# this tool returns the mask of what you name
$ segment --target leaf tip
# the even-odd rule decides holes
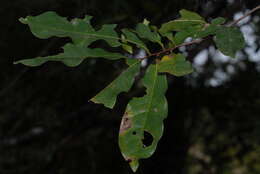
[[[114,105],[115,104],[110,104],[102,102],[97,99],[95,98],[97,97],[94,97],[89,100],[90,101],[96,104],[102,104],[106,107],[110,109],[113,109]]]
[[[139,166],[139,164],[138,160],[131,160],[133,161],[129,162],[129,164],[133,172],[136,172]]]
[[[26,24],[27,24],[28,20],[27,18],[20,18],[18,19],[21,23]]]
[[[147,26],[150,24],[150,20],[149,22],[146,18],[143,20],[143,24]]]

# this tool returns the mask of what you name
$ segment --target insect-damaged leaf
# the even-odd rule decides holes
[[[69,21],[65,18],[58,15],[54,12],[46,12],[38,16],[29,16],[25,18],[20,18],[20,21],[25,24],[28,24],[33,34],[37,37],[45,39],[53,36],[60,37],[70,37],[74,43],[79,44],[79,43],[83,44],[87,46],[94,41],[101,39],[104,40],[113,47],[121,46],[121,44],[118,40],[119,38],[117,34],[113,29],[117,26],[114,24],[108,25],[104,25],[101,29],[97,31],[90,25],[90,21],[91,17],[87,16],[83,19],[76,19]]]
[[[112,60],[114,60],[122,58],[126,58],[126,57],[120,54],[116,53],[108,52],[102,49],[98,48],[93,48],[95,49],[87,48],[79,45],[75,45],[68,43],[70,44],[66,44],[63,48],[64,49],[64,53],[59,53],[61,54],[51,56],[43,57],[39,57],[31,59],[26,59],[15,62],[15,64],[20,63],[21,63],[28,66],[38,66],[48,61],[59,61],[64,63],[65,65],[73,67],[79,65],[84,59],[89,58],[106,58]]]
[[[137,170],[139,164],[138,160],[143,158],[147,158],[151,156],[154,152],[156,148],[157,144],[161,137],[163,132],[163,121],[167,116],[168,108],[166,99],[164,95],[167,89],[167,83],[165,75],[158,75],[158,65],[150,65],[143,79],[143,83],[146,88],[146,95],[142,97],[132,99],[127,106],[127,107],[121,122],[119,137],[119,144],[122,154],[127,162],[128,161],[133,171]],[[145,133],[152,137],[152,141],[148,144],[145,143]]]
[[[243,35],[239,29],[234,27],[224,27],[224,26],[219,29],[218,29],[216,33],[216,37],[215,41],[218,48],[222,53],[226,55],[231,57],[235,57],[235,53],[245,47],[245,43]]]
[[[188,61],[186,61],[185,56],[181,54],[176,54],[178,55],[169,55],[166,57],[164,57],[158,65],[158,71],[161,72],[166,72],[176,76],[181,76],[186,75],[194,71],[193,70],[191,63]]]
[[[131,87],[134,81],[135,77],[135,75],[139,72],[140,66],[140,61],[135,59],[134,59],[130,62],[128,62],[129,66],[122,74],[113,81],[105,88],[94,97],[90,100],[96,103],[101,103],[105,106],[112,109],[114,106],[116,102],[117,95],[121,93],[122,92],[127,92]]]

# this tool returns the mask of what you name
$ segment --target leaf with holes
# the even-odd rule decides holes
[[[221,28],[217,30],[216,34],[216,38],[215,41],[218,48],[222,53],[226,55],[231,57],[235,57],[236,52],[240,50],[245,47],[245,41],[243,35],[239,29],[234,27],[226,27],[222,26]]]
[[[113,81],[104,89],[91,99],[94,103],[101,103],[105,106],[112,109],[114,106],[116,102],[117,95],[121,93],[122,92],[127,92],[131,87],[134,81],[135,77],[135,75],[139,72],[140,68],[140,61],[135,59],[131,59],[127,61],[129,66],[128,69],[123,72],[120,76]]]
[[[181,76],[186,75],[194,71],[193,70],[191,63],[188,61],[186,61],[185,56],[181,54],[177,54],[177,55],[172,54],[165,57],[159,62],[158,67],[158,71],[161,72],[166,72],[176,76]]]
[[[136,171],[139,165],[139,159],[147,158],[151,156],[154,152],[159,141],[163,133],[163,121],[167,116],[168,108],[166,99],[164,95],[167,89],[167,83],[165,75],[158,75],[158,65],[150,65],[143,79],[143,83],[146,88],[146,95],[142,97],[138,98],[133,98],[128,104],[125,112],[121,122],[119,137],[119,144],[122,154],[126,161],[128,161],[133,171]],[[152,141],[146,144],[145,134],[152,137]]]
[[[90,49],[92,48],[86,48],[79,45],[75,45],[68,43],[63,47],[64,51],[64,52],[57,55],[50,56],[44,57],[39,57],[31,59],[26,59],[15,62],[15,64],[21,63],[28,66],[37,66],[41,65],[46,62],[51,61],[58,61],[62,62],[66,65],[71,67],[78,66],[84,59],[89,58],[106,58],[112,60],[114,60],[122,58],[128,58],[118,53],[116,53],[108,52],[102,49],[98,48]]]

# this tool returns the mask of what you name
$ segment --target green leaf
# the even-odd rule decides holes
[[[74,43],[80,43],[86,46],[95,41],[100,39],[104,40],[113,47],[120,46],[119,38],[117,34],[113,29],[117,26],[114,24],[108,25],[104,25],[101,29],[97,31],[90,25],[90,21],[91,17],[87,16],[83,19],[75,19],[70,22],[65,18],[59,16],[54,12],[46,12],[38,16],[32,17],[34,16],[29,16],[25,18],[20,18],[20,21],[25,24],[28,24],[33,34],[37,37],[44,39],[54,36],[59,37],[71,37]]]
[[[173,33],[169,32],[167,33],[162,33],[161,35],[167,38],[170,42],[171,43],[174,45],[177,45],[175,42],[173,35]]]
[[[205,24],[203,28],[189,28],[183,31],[180,31],[176,33],[173,39],[176,45],[182,44],[185,40],[186,38],[190,37],[194,39],[207,37],[207,36],[211,35],[215,35],[217,31],[221,26],[219,26],[211,24]]]
[[[217,31],[217,30],[221,27],[216,25],[210,24],[206,25],[202,30],[200,30],[195,33],[194,32],[193,38],[201,38],[211,35],[215,35]]]
[[[150,65],[143,79],[143,83],[146,88],[146,95],[142,97],[137,98],[133,98],[128,104],[125,112],[121,122],[119,136],[119,144],[122,154],[126,161],[128,161],[131,167],[134,172],[136,171],[139,165],[138,159],[149,158],[155,151],[158,143],[163,133],[163,121],[167,116],[168,108],[166,99],[164,95],[167,89],[167,83],[165,75],[158,75],[158,69],[157,65]],[[145,145],[143,142],[145,134],[149,134],[154,139],[150,145]]]
[[[185,56],[181,54],[176,54],[178,55],[174,55],[168,56],[170,57],[166,59],[162,59],[160,63],[158,65],[158,71],[161,72],[166,72],[176,76],[181,76],[186,75],[193,72],[193,69],[191,63],[188,61],[186,61]]]
[[[162,34],[174,31],[184,31],[188,29],[189,28],[195,28],[200,29],[198,28],[203,28],[204,24],[206,24],[206,23],[203,18],[196,13],[188,11],[189,10],[180,10],[181,18],[167,22],[167,23],[162,24],[161,28],[159,30],[160,33]]]
[[[157,43],[163,48],[163,44],[162,44],[160,35],[158,33],[154,32],[152,32],[148,25],[142,24],[144,23],[139,23],[136,28],[136,31],[139,36],[140,37],[151,41]]]
[[[195,34],[199,33],[198,32],[198,30],[190,29],[186,29],[188,30],[178,32],[174,35],[173,40],[176,45],[182,44],[185,40],[186,38],[190,37],[194,38]]]
[[[234,27],[228,27],[222,26],[216,33],[216,37],[215,41],[218,48],[222,53],[226,55],[231,57],[235,57],[235,53],[239,50],[243,49],[245,47],[245,43],[243,35],[239,29]]]
[[[133,54],[133,49],[131,45],[126,44],[122,44],[122,48],[126,51],[131,54]]]
[[[143,41],[142,41],[132,32],[126,29],[123,29],[122,32],[125,36],[126,37],[125,41],[130,42],[135,44],[140,48],[142,48],[149,53],[150,53],[149,49],[147,48]]]
[[[183,9],[181,10],[180,11],[181,16],[183,19],[194,20],[199,20],[204,21],[204,19],[198,14],[194,12]]]
[[[214,19],[210,22],[214,25],[220,25],[225,23],[226,19],[222,17],[219,17]]]
[[[78,66],[84,59],[89,58],[106,58],[112,60],[114,60],[122,58],[128,58],[118,53],[116,53],[108,52],[102,49],[98,48],[93,48],[95,49],[83,47],[79,45],[74,45],[70,43],[68,43],[62,48],[64,49],[64,53],[59,53],[61,54],[51,56],[43,57],[39,57],[31,59],[26,59],[15,62],[15,64],[21,63],[28,66],[38,66],[48,61],[58,61],[62,62],[66,65],[71,67]]]
[[[90,100],[93,101],[95,103],[100,103],[107,107],[111,109],[113,108],[116,102],[117,95],[118,95],[122,92],[128,92],[132,85],[134,81],[135,77],[135,75],[139,72],[140,68],[140,61],[135,59],[132,59],[135,61],[128,62],[129,66],[127,70],[126,70],[118,77],[113,81],[105,88],[94,97]]]

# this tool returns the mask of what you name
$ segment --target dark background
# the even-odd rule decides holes
[[[98,26],[105,23],[117,23],[121,27],[131,27],[146,18],[156,25],[177,18],[179,9],[186,9],[194,11],[202,15],[208,21],[217,16],[222,16],[232,22],[234,14],[251,9],[259,5],[259,0],[236,0],[232,1],[220,0],[133,0],[129,1],[117,0],[104,1],[98,0],[2,0],[0,10],[0,140],[0,174],[103,174],[111,173],[115,174],[132,173],[128,165],[121,156],[117,142],[118,131],[121,118],[128,100],[136,94],[138,87],[126,94],[121,94],[115,108],[111,110],[87,101],[119,74],[125,66],[122,61],[110,61],[102,59],[85,61],[79,66],[75,68],[66,67],[60,63],[51,62],[35,68],[31,68],[20,65],[13,65],[14,61],[24,58],[29,58],[57,53],[68,39],[51,38],[43,41],[33,36],[27,26],[18,22],[18,18],[30,15],[38,15],[46,11],[56,11],[59,15],[71,18],[82,17],[86,14],[94,16],[93,25]],[[183,78],[169,77],[169,88],[167,94],[169,105],[169,114],[165,124],[165,133],[155,153],[151,158],[141,161],[141,166],[137,173],[158,174],[260,174],[260,71],[259,36],[260,30],[259,11],[243,24],[252,28],[254,49],[257,60],[252,60],[252,56],[245,50],[253,45],[248,46],[238,54],[239,60],[219,61],[218,56],[212,41],[206,41],[201,44],[188,47],[188,58],[195,61],[195,56],[203,50],[207,52],[204,64],[199,66],[195,66],[196,72]]]

